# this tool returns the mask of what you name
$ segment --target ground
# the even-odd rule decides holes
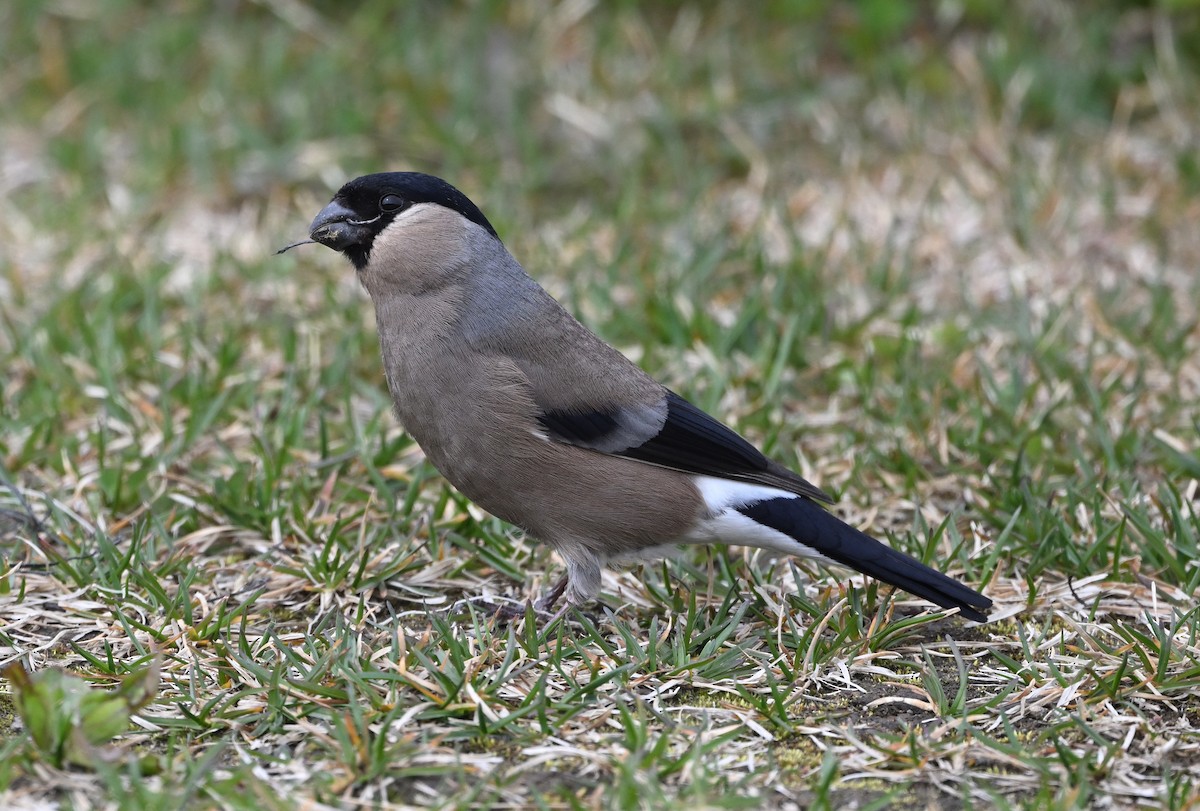
[[[332,3],[291,0],[176,4],[12,3],[0,10],[0,353],[0,668],[17,663],[35,679],[62,667],[76,695],[126,696],[119,730],[71,761],[30,732],[36,696],[13,669],[0,691],[0,805],[18,808],[1196,808],[1200,803],[1200,421],[1200,160],[1200,9],[1191,3],[704,3]],[[989,624],[973,625],[855,574],[736,548],[691,549],[666,562],[606,574],[601,603],[554,626],[493,617],[482,604],[535,599],[562,571],[553,553],[471,505],[444,483],[390,415],[370,306],[346,261],[319,246],[272,253],[299,238],[338,185],[359,174],[402,168],[443,175],[477,202],[525,268],[582,320],[668,384],[837,497],[838,515],[985,592],[997,602]],[[98,728],[54,699],[43,705],[70,730]]]

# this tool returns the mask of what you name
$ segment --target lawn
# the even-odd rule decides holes
[[[899,4],[885,0],[668,3],[231,0],[219,3],[30,1],[0,5],[0,669],[0,807],[148,809],[437,808],[651,809],[752,808],[1200,808],[1200,6],[1190,0]],[[467,502],[441,479],[391,415],[369,303],[345,260],[319,246],[279,255],[346,179],[401,168],[442,175],[477,202],[525,268],[588,325],[669,385],[838,498],[839,515],[993,597],[993,622],[976,626],[853,573],[738,548],[689,549],[666,562],[605,574],[602,602],[558,625],[496,619],[482,604],[535,599],[562,571],[553,553]]]

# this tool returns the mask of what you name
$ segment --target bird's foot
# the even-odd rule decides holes
[[[481,597],[461,601],[457,605],[468,604],[493,615],[496,619],[507,622],[526,618],[530,610],[539,626],[546,630],[565,617],[574,604],[568,601],[554,610],[566,589],[568,581],[564,576],[549,591],[532,603],[515,601],[497,602]],[[597,618],[585,613],[594,625],[598,622]]]
[[[564,575],[549,591],[532,603],[508,603],[495,606],[494,612],[498,618],[510,621],[525,617],[531,607],[535,616],[543,625],[547,626],[560,619],[571,604],[566,602],[557,612],[552,612],[565,590],[568,582]]]
[[[547,610],[540,607],[542,600],[532,603],[528,602],[522,603],[514,601],[502,603],[498,603],[482,598],[463,601],[491,615],[497,620],[503,622],[510,622],[528,618],[531,611],[534,620],[539,627],[548,628],[565,616],[571,607],[571,603],[565,603],[556,611]]]
[[[550,612],[541,610],[535,605],[527,601],[523,603],[508,603],[497,606],[493,614],[496,619],[509,622],[527,618],[531,611],[536,622],[541,625],[547,624],[556,617]]]
[[[484,597],[474,597],[457,601],[451,609],[461,609],[467,606],[471,606],[481,612],[508,620],[512,620],[525,616],[526,604],[515,600],[500,602],[496,602]]]

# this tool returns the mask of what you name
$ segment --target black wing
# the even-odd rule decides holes
[[[695,474],[741,480],[778,488],[821,501],[832,502],[832,498],[804,479],[770,460],[734,431],[673,392],[667,391],[665,420],[660,410],[615,408],[611,410],[582,412],[559,410],[543,411],[539,418],[540,426],[552,440]],[[656,420],[649,412],[658,411]]]

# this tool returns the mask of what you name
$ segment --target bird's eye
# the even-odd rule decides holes
[[[400,210],[404,205],[404,201],[400,196],[393,194],[389,194],[382,197],[379,202],[380,209],[384,212],[391,213]]]

